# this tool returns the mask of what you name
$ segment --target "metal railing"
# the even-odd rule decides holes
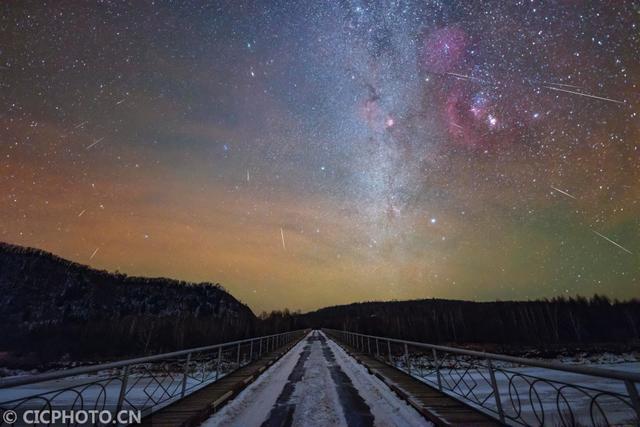
[[[640,425],[640,402],[638,388],[640,381],[640,371],[630,372],[522,358],[370,335],[327,329],[325,333],[334,339],[399,369],[453,397],[509,425],[597,426],[610,425]]]
[[[247,339],[156,355],[35,375],[0,379],[0,411],[50,410],[54,409],[108,411],[116,413],[122,410],[136,410],[145,416],[199,389],[256,360],[265,354],[282,347],[303,336],[307,331],[299,330],[289,332]],[[0,426],[5,425],[0,418]]]

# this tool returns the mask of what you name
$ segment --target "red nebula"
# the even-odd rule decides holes
[[[490,148],[499,149],[524,138],[524,134],[531,125],[534,116],[530,113],[519,113],[518,111],[531,111],[526,104],[522,107],[514,100],[504,101],[502,105],[498,101],[469,88],[463,83],[456,82],[448,91],[443,98],[442,115],[446,128],[453,141],[470,148],[478,148],[485,149]],[[504,106],[505,101],[510,106],[511,111],[505,111]]]
[[[447,97],[444,107],[445,120],[449,133],[458,141],[468,146],[476,146],[481,145],[481,141],[479,133],[476,128],[475,123],[476,120],[469,106],[469,99],[459,90],[453,90]]]
[[[389,114],[385,112],[377,99],[367,99],[361,107],[361,114],[369,128],[376,132],[382,132],[390,129],[394,127],[397,121]]]

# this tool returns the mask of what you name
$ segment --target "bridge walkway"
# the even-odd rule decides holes
[[[225,376],[216,382],[197,391],[172,404],[153,413],[143,419],[141,425],[145,427],[185,427],[198,426],[255,380],[261,374],[288,352],[299,340],[265,354],[259,359]]]
[[[340,345],[322,332],[314,331],[301,341],[285,356],[236,397],[204,423],[203,427],[248,426],[275,427],[291,426],[320,427],[329,426],[338,427],[396,426],[423,427],[434,425],[460,425],[491,426],[500,425],[492,419],[422,383],[396,369],[373,360],[367,359],[358,354],[348,354],[352,350]]]
[[[182,427],[202,425],[206,427],[241,426],[281,427],[294,425],[343,427],[394,426],[426,427],[432,425],[496,426],[500,424],[489,417],[394,368],[368,356],[354,352],[351,348],[329,338],[323,332],[314,331],[305,337],[266,355],[262,358],[224,377],[218,381],[156,412],[143,420],[143,425]]]
[[[502,425],[501,423],[485,414],[453,398],[397,369],[366,354],[358,352],[352,348],[340,342],[334,341],[349,353],[353,358],[366,367],[369,372],[382,380],[390,388],[409,403],[424,416],[438,426],[480,426],[485,427]]]

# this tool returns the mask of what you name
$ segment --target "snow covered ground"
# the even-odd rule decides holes
[[[532,367],[514,367],[504,364],[496,372],[496,380],[504,410],[509,415],[515,418],[521,417],[527,424],[539,424],[535,411],[540,416],[544,412],[545,425],[563,425],[559,416],[568,417],[570,411],[580,425],[591,425],[595,424],[608,425],[632,425],[635,413],[631,407],[618,398],[606,394],[610,393],[628,396],[624,381],[613,380],[548,369]],[[485,406],[495,409],[495,401],[491,394],[490,376],[488,370],[483,368],[467,369],[443,369],[441,372],[443,384],[456,387],[457,394],[465,394],[473,401],[483,401],[488,397]],[[594,365],[600,368],[633,372],[640,372],[640,362],[627,362],[619,361],[615,363],[598,363]],[[437,386],[437,377],[434,371],[417,375],[415,366],[412,371],[415,376],[431,385]],[[592,419],[591,406],[593,396],[597,396],[596,400],[606,417],[606,422],[600,413],[596,408]],[[577,387],[565,386],[569,383]],[[558,390],[562,391],[559,399]]]
[[[102,372],[95,375],[83,375],[5,389],[0,389],[0,408],[13,408],[16,404],[4,404],[8,402],[29,397],[33,397],[18,407],[22,409],[39,409],[47,402],[43,399],[48,399],[54,408],[62,408],[79,407],[79,398],[80,394],[85,408],[94,408],[112,410],[116,407],[121,387],[121,382],[113,372]],[[172,377],[159,375],[154,379],[144,375],[136,374],[129,375],[126,397],[124,408],[131,407],[148,411],[152,409],[156,410],[174,401],[179,398],[182,385],[182,378],[181,373],[175,373]],[[186,384],[187,395],[211,383],[215,378],[215,371],[206,373],[209,380],[204,382],[188,377]]]
[[[334,343],[320,332],[314,332],[298,344],[237,397],[206,423],[210,426],[265,426],[276,425],[284,419],[295,425],[315,426],[326,425],[344,426],[349,425],[404,426],[429,425],[422,417]],[[535,381],[536,405],[544,407],[546,424],[559,425],[555,386],[564,383],[626,395],[625,383],[553,370],[495,363],[496,367],[508,371],[508,375],[520,374],[529,379],[542,378],[550,381]],[[120,389],[120,381],[108,381],[119,374],[114,371],[63,379],[8,389],[0,389],[0,403],[19,398],[40,394],[55,395],[55,391],[72,387],[81,391],[87,383],[100,382],[106,391],[106,397],[100,393],[104,390],[95,385],[81,392],[84,402],[90,405],[97,401],[109,409],[115,406]],[[163,401],[155,409],[172,402],[178,397],[183,373],[177,371],[169,377],[156,376],[163,383],[162,387],[139,372],[129,376],[128,403],[136,407],[150,408],[154,402]],[[486,405],[494,405],[487,371],[480,368],[472,370],[452,369],[447,373],[449,382],[459,380],[463,375],[462,387],[471,387],[473,395],[479,400],[489,396]],[[590,364],[603,368],[640,373],[640,363],[634,355],[617,356],[605,354],[567,358],[564,363]],[[602,395],[598,401],[605,410],[610,423],[629,424],[634,412],[619,400]],[[589,412],[590,398],[578,390],[565,387],[563,394],[574,413],[584,425],[590,425]],[[525,421],[536,424],[528,386],[523,379],[516,379],[513,384],[519,389],[522,417]],[[509,378],[498,371],[496,378],[506,413],[516,414],[509,393]],[[54,407],[70,407],[77,396],[73,391],[58,395],[53,402]],[[208,384],[188,378],[187,387],[191,391]],[[419,364],[426,369],[430,363],[430,359],[413,360],[414,374]],[[430,384],[437,384],[436,375],[423,373]],[[31,400],[27,406],[33,407],[44,404],[41,400]],[[215,372],[207,371],[207,378],[215,379]]]
[[[398,397],[381,381],[368,373],[365,369],[319,331],[310,334],[234,399],[206,422],[203,426],[261,426],[282,425],[284,420],[290,420],[292,426],[325,426],[370,425],[383,427],[390,426],[427,426],[431,425],[409,405]]]
[[[433,425],[426,420],[404,401],[399,399],[380,379],[368,373],[365,367],[358,363],[341,348],[332,341],[329,341],[329,346],[333,352],[340,367],[344,371],[354,384],[370,407],[375,419],[380,422],[375,425],[386,426],[420,426]]]

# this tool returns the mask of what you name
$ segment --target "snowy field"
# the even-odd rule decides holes
[[[540,420],[544,419],[544,425],[563,425],[560,414],[568,418],[571,412],[579,425],[594,425],[590,411],[593,396],[598,396],[596,400],[607,417],[606,422],[596,408],[593,418],[597,424],[633,425],[634,413],[630,406],[622,402],[619,398],[607,395],[609,393],[627,396],[626,386],[623,381],[614,380],[536,367],[513,367],[505,365],[496,370],[496,381],[505,413],[530,425],[540,424]],[[487,399],[484,407],[496,408],[491,386],[489,371],[483,368],[465,369],[446,369],[441,369],[441,378],[446,391],[447,385],[454,387],[457,393],[448,393],[453,396],[464,394],[472,401],[478,402]],[[597,363],[594,367],[630,372],[640,372],[640,362],[620,362],[616,363]],[[439,381],[435,372],[426,370],[419,374],[419,369],[412,363],[414,376],[436,387]],[[562,397],[557,394],[560,388]],[[426,360],[423,365],[429,365]]]
[[[37,409],[43,407],[49,399],[53,408],[63,408],[80,407],[79,398],[80,394],[83,402],[84,408],[112,410],[116,407],[121,388],[121,382],[119,377],[109,372],[104,372],[93,375],[82,375],[78,376],[0,390],[0,408],[13,408],[16,404],[4,404],[11,401],[31,397],[28,401],[20,405],[20,409]],[[154,378],[140,374],[133,374],[129,376],[127,390],[123,407],[144,410],[143,414],[158,409],[175,401],[180,395],[182,384],[182,374],[174,372],[172,376],[158,375]],[[215,371],[206,373],[207,380],[203,382],[190,377],[187,378],[186,385],[187,395],[215,381]]]

